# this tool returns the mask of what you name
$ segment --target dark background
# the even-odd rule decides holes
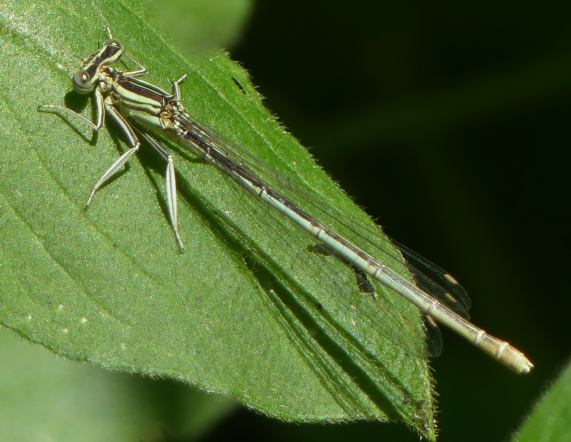
[[[268,106],[331,174],[393,237],[448,269],[466,286],[473,300],[472,317],[478,324],[524,349],[537,367],[528,377],[514,375],[446,330],[444,355],[433,361],[439,399],[440,441],[507,441],[543,390],[562,368],[569,354],[569,256],[571,237],[568,187],[571,87],[571,4],[567,2],[496,1],[458,2],[449,0],[416,2],[270,0],[257,2],[252,18],[240,43],[231,52],[250,72]],[[242,410],[220,425],[208,439],[287,440],[379,440],[418,441],[418,436],[400,424],[300,425],[286,424]]]

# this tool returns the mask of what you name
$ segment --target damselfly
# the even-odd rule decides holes
[[[63,111],[80,119],[97,132],[103,127],[106,114],[116,123],[130,146],[107,170],[96,183],[88,200],[89,204],[97,190],[119,172],[140,147],[139,134],[166,162],[166,197],[169,217],[178,245],[182,250],[183,244],[178,229],[177,192],[173,156],[155,136],[167,138],[213,165],[262,201],[275,209],[312,235],[327,249],[356,270],[390,288],[418,307],[424,315],[450,328],[493,357],[518,373],[528,373],[533,366],[523,353],[508,343],[492,336],[462,316],[464,299],[457,300],[451,293],[456,293],[462,298],[462,289],[450,275],[402,246],[398,246],[405,258],[413,259],[419,270],[420,284],[416,285],[408,281],[405,276],[391,265],[391,260],[399,259],[389,252],[377,257],[376,252],[382,248],[373,245],[370,252],[363,246],[358,246],[335,229],[310,214],[310,210],[260,178],[256,171],[260,168],[211,131],[194,119],[181,103],[180,85],[187,76],[173,82],[171,94],[138,78],[148,71],[136,61],[139,69],[124,72],[112,66],[124,55],[124,46],[111,35],[110,29],[105,28],[109,38],[98,51],[86,59],[81,70],[72,75],[75,92],[94,95],[95,123],[65,107],[57,105],[40,105],[39,111],[55,112]],[[436,280],[424,276],[423,268],[439,274]],[[308,204],[325,205],[321,202],[301,197]]]

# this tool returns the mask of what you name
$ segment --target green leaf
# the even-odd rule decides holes
[[[83,207],[94,183],[124,147],[117,131],[102,131],[91,144],[89,130],[75,120],[36,112],[39,103],[63,104],[90,116],[89,102],[70,92],[69,74],[103,39],[101,9],[115,36],[123,41],[130,55],[148,67],[147,81],[169,89],[169,80],[188,72],[189,78],[182,88],[183,102],[195,117],[264,161],[281,174],[313,189],[335,204],[343,214],[338,229],[346,219],[374,225],[315,164],[309,154],[270,116],[244,71],[221,52],[198,52],[192,57],[182,56],[144,11],[147,4],[132,0],[92,2],[57,0],[41,6],[36,1],[6,1],[0,13],[1,58],[0,71],[0,143],[3,152],[0,167],[0,323],[68,358],[96,363],[105,368],[178,379],[205,390],[232,395],[247,406],[283,420],[330,422],[357,420],[401,420],[433,440],[434,436],[433,399],[428,364],[417,349],[424,347],[421,315],[413,305],[377,285],[378,299],[360,292],[354,271],[338,259],[315,252],[315,240],[256,200],[211,166],[183,155],[176,157],[181,235],[186,244],[186,253],[179,255],[167,219],[164,201],[164,164],[145,148],[120,176],[100,191],[88,211]]]
[[[513,442],[548,442],[567,441],[571,440],[571,363],[563,371],[559,377],[555,382],[547,391],[536,405],[531,413],[513,438]]]
[[[205,394],[181,385],[163,381],[144,379],[136,376],[107,372],[90,364],[81,364],[56,357],[41,347],[24,342],[6,329],[0,328],[0,345],[4,362],[0,366],[0,439],[7,441],[27,441],[50,440],[61,442],[115,441],[119,442],[157,440],[162,435],[183,437],[187,440],[198,438],[211,428],[215,422],[225,416],[234,408],[232,402],[219,396]]]

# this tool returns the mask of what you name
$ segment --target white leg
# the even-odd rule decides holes
[[[104,29],[107,34],[109,40],[112,40],[113,38],[112,33],[109,26],[105,26]]]
[[[124,118],[119,114],[117,110],[110,105],[106,104],[105,107],[106,111],[115,121],[123,132],[126,137],[130,147],[131,148],[121,155],[109,168],[96,183],[92,191],[85,206],[89,206],[97,190],[119,171],[137,151],[140,147],[140,143],[132,129]]]
[[[148,134],[144,132],[139,132],[142,136],[157,153],[166,161],[167,165],[165,176],[166,197],[170,221],[177,243],[181,252],[185,249],[178,230],[178,220],[176,179],[173,158],[172,154],[158,141]]]
[[[176,101],[180,101],[181,96],[180,91],[180,87],[179,85],[187,79],[187,74],[184,74],[182,77],[172,83],[172,93]]]
[[[133,57],[125,53],[124,57],[128,58],[135,63],[138,67],[138,69],[133,71],[124,72],[123,75],[130,77],[138,77],[143,76],[147,74],[147,68],[145,67]]]

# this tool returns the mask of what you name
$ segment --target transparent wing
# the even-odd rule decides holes
[[[223,151],[235,162],[253,171],[266,182],[325,224],[338,232],[348,232],[348,236],[360,247],[390,267],[402,263],[404,258],[406,266],[413,275],[419,287],[433,297],[463,317],[468,318],[471,305],[471,301],[466,291],[449,272],[387,235],[383,232],[379,241],[379,226],[352,215],[348,215],[333,202],[326,199],[302,182],[278,173],[269,165],[253,155],[242,146],[226,140],[214,131],[189,116],[193,123],[201,127],[219,149]],[[385,246],[387,238],[394,247]]]
[[[400,244],[387,238],[378,226],[355,215],[349,215],[337,206],[327,201],[299,179],[286,177],[277,173],[273,169],[240,146],[225,140],[214,131],[186,115],[193,127],[198,127],[201,132],[201,138],[211,145],[222,151],[234,162],[249,170],[268,185],[278,191],[325,225],[348,239],[405,279],[410,279],[411,272],[419,287],[438,300],[463,316],[467,317],[470,301],[464,289],[444,270]],[[427,346],[410,345],[408,340],[395,335],[394,330],[405,330],[404,335],[418,336],[424,333],[394,306],[394,294],[386,295],[387,290],[375,282],[371,283],[366,277],[355,272],[341,272],[334,266],[324,265],[324,261],[316,262],[306,246],[295,253],[296,258],[289,266],[289,271],[294,275],[301,271],[309,278],[341,296],[347,312],[353,310],[367,298],[374,299],[382,314],[372,314],[366,309],[360,309],[360,318],[407,352],[423,357],[429,354],[439,353],[441,347],[439,334],[431,334],[427,351]],[[275,242],[286,249],[293,246],[280,233],[272,233]],[[383,296],[367,296],[363,280],[377,292],[383,292]],[[271,218],[282,217],[275,210],[265,207],[261,210],[269,211]]]

